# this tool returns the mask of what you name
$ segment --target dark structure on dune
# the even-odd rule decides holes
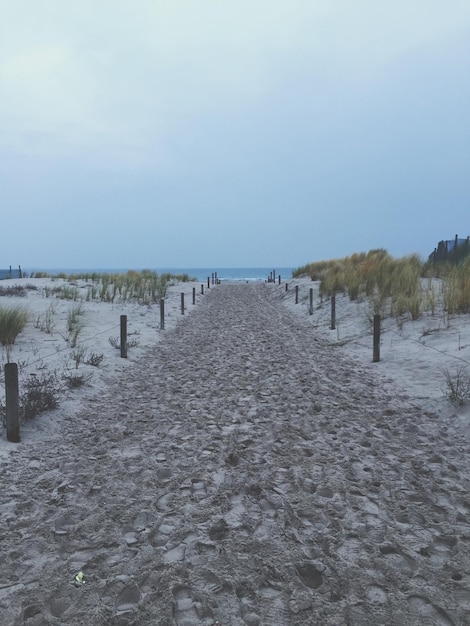
[[[470,255],[470,238],[468,235],[466,239],[460,238],[456,234],[454,240],[443,240],[439,242],[437,247],[429,256],[429,261],[433,263],[451,263],[457,265],[467,257]]]

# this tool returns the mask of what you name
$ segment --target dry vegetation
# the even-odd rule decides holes
[[[416,254],[397,259],[393,258],[385,249],[378,249],[367,252],[357,253],[342,259],[316,262],[300,267],[292,273],[294,277],[309,276],[313,280],[320,280],[320,294],[325,297],[338,293],[346,293],[352,301],[365,297],[370,298],[374,311],[383,317],[408,315],[413,320],[418,319],[424,311],[434,312],[438,295],[442,301],[444,311],[450,314],[470,312],[470,256],[457,265],[423,263]],[[439,285],[432,278],[440,278]],[[442,293],[435,293],[438,288]]]

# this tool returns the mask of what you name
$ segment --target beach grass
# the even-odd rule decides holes
[[[36,277],[67,280],[68,284],[46,289],[45,293],[46,297],[55,296],[59,298],[76,301],[81,300],[113,303],[135,301],[143,305],[149,305],[157,302],[166,296],[168,286],[177,282],[188,282],[192,280],[188,274],[177,274],[165,273],[159,274],[152,270],[145,269],[140,271],[130,270],[124,273],[91,272],[93,273],[47,275],[41,271],[31,275]],[[79,281],[85,281],[84,290],[79,288]]]
[[[0,343],[6,347],[7,359],[9,361],[11,350],[11,346],[14,344],[17,337],[24,329],[29,319],[29,312],[25,307],[17,306],[8,306],[6,307],[0,307]]]
[[[399,318],[406,316],[413,320],[419,319],[425,311],[435,312],[438,298],[432,278],[440,278],[442,282],[442,308],[450,315],[470,312],[470,256],[457,265],[424,263],[416,253],[400,258],[394,258],[384,249],[375,249],[368,252],[356,253],[342,259],[335,259],[310,263],[300,267],[293,272],[293,278],[308,276],[313,280],[320,281],[319,292],[321,297],[328,297],[340,293],[347,294],[352,301],[368,297],[374,314],[379,314],[383,317],[392,316]]]

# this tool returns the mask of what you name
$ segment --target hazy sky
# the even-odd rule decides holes
[[[464,0],[173,0],[0,0],[0,267],[125,268],[203,266],[296,266],[382,246],[395,256],[416,252],[426,256],[440,240],[470,234],[470,1]]]

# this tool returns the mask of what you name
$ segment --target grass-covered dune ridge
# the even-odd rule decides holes
[[[42,272],[32,273],[31,278],[44,278],[48,277],[66,280],[67,284],[61,284],[56,288],[49,288],[45,296],[53,295],[62,299],[109,302],[117,302],[136,301],[142,304],[147,304],[155,303],[165,297],[168,285],[178,282],[190,282],[190,278],[188,274],[176,275],[168,273],[159,274],[151,270],[144,270],[138,271],[130,270],[125,273],[107,273],[59,274],[55,277]],[[86,292],[83,296],[83,291],[76,285],[77,281],[86,281]]]
[[[449,264],[434,264],[428,261],[424,262],[415,254],[395,259],[384,249],[375,249],[368,252],[356,253],[341,259],[335,259],[310,263],[296,269],[293,273],[294,278],[309,276],[312,280],[320,281],[320,295],[329,296],[339,293],[346,293],[352,301],[366,296],[371,299],[375,312],[385,316],[389,314],[395,316],[409,314],[413,319],[417,319],[424,309],[434,311],[436,296],[436,285],[432,278],[440,278],[440,287],[444,308],[449,314],[470,312],[470,256],[457,265]]]

